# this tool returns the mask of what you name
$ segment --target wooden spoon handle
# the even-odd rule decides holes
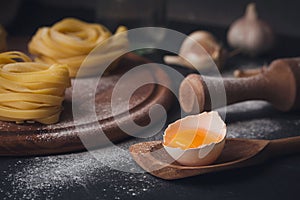
[[[271,157],[283,156],[286,155],[300,153],[300,136],[296,136],[298,137],[282,138],[284,139],[271,140],[267,147],[266,147],[265,151],[267,151],[266,153]]]

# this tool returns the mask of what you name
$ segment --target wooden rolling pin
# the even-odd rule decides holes
[[[179,91],[179,99],[182,109],[186,112],[190,113],[201,112],[205,110],[211,110],[211,102],[208,88],[217,91],[221,87],[223,81],[226,95],[227,105],[248,100],[264,100],[269,102],[275,106],[278,110],[287,111],[300,108],[300,95],[298,90],[300,90],[300,57],[295,58],[276,59],[265,69],[256,75],[243,78],[231,78],[217,79],[217,78],[201,76],[197,74],[192,74],[186,77],[181,83]],[[214,105],[215,108],[222,105]]]

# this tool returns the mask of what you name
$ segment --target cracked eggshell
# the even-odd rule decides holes
[[[223,149],[225,144],[226,130],[226,125],[219,115],[215,110],[210,112],[204,112],[200,114],[196,115],[191,115],[176,121],[168,126],[164,133],[163,140],[164,140],[163,145],[168,154],[179,163],[183,165],[192,166],[208,165],[213,163],[217,159],[221,153]],[[168,137],[174,137],[177,132],[185,130],[191,130],[195,130],[200,129],[204,129],[209,131],[210,136],[214,137],[216,142],[213,142],[205,145],[201,145],[196,148],[191,148],[184,150],[178,147],[179,148],[170,147],[165,145],[165,139]]]

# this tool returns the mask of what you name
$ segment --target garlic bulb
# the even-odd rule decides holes
[[[183,41],[180,49],[179,56],[165,56],[164,61],[168,64],[176,64],[185,66],[189,68],[200,70],[207,67],[211,67],[211,65],[216,64],[220,68],[227,57],[227,53],[217,41],[214,36],[210,33],[206,31],[196,31],[189,35],[189,37]],[[203,48],[199,48],[199,44],[201,47]]]
[[[0,26],[0,51],[2,51],[6,50],[7,45],[6,44],[6,38],[7,34],[5,30],[1,24]]]
[[[234,48],[238,48],[242,52],[253,56],[261,54],[266,52],[272,48],[274,41],[274,34],[272,28],[264,21],[258,18],[256,10],[256,7],[254,3],[250,3],[246,9],[245,15],[241,18],[235,21],[230,27],[227,36],[228,43]]]

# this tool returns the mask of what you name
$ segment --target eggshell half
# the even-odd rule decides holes
[[[211,164],[218,158],[222,151],[224,147],[226,134],[226,125],[219,115],[215,110],[210,112],[204,112],[200,114],[196,115],[191,115],[184,118],[180,119],[173,123],[168,126],[164,133],[163,140],[164,138],[164,147],[168,154],[179,163],[183,165],[192,166],[207,165]],[[176,148],[165,145],[165,140],[174,137],[178,131],[187,130],[191,129],[195,130],[200,129],[204,129],[210,131],[211,136],[216,137],[216,142],[205,145],[202,145],[196,148],[191,148],[184,150],[180,148]]]

